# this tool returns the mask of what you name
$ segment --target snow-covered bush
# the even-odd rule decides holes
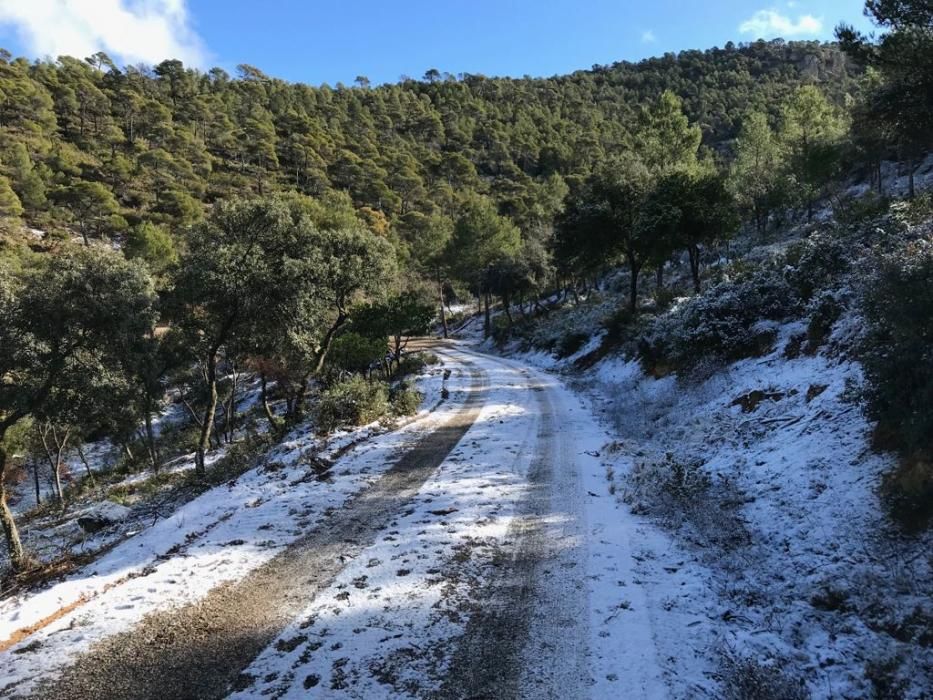
[[[665,363],[675,370],[692,368],[709,359],[729,361],[762,354],[771,349],[775,336],[774,330],[767,322],[785,319],[799,309],[798,296],[780,273],[768,266],[753,271],[734,281],[724,281],[679,305],[670,312],[655,319],[639,342],[639,350],[643,361],[650,369]]]
[[[802,681],[788,676],[784,669],[784,665],[777,660],[771,660],[768,664],[749,657],[729,653],[723,655],[720,669],[723,697],[727,700],[805,700],[811,697]]]
[[[369,381],[360,376],[355,375],[328,388],[323,391],[316,409],[317,427],[322,432],[329,432],[341,426],[363,425],[379,419],[388,413],[389,406],[388,392],[384,382]]]
[[[833,284],[836,279],[851,268],[851,251],[852,245],[838,229],[828,229],[813,233],[811,236],[790,246],[785,255],[786,268],[785,277],[798,296],[805,301],[813,297],[816,292]]]

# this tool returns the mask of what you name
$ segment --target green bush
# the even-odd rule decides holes
[[[354,426],[367,424],[385,416],[389,410],[388,390],[385,383],[380,381],[370,381],[360,376],[356,375],[335,384],[322,392],[316,410],[317,424],[319,431],[326,433],[342,426]]]
[[[411,353],[403,356],[396,367],[395,376],[399,378],[420,373],[428,364],[434,364],[428,360],[432,358],[437,363],[437,358],[433,354],[427,353]]]
[[[886,213],[890,205],[890,199],[873,192],[858,196],[852,196],[842,197],[833,203],[833,217],[839,223],[845,225],[858,225],[876,219]]]
[[[496,344],[501,346],[508,342],[512,335],[515,326],[510,325],[505,315],[498,315],[491,318],[491,335],[493,340]]]
[[[933,365],[933,239],[909,242],[894,252],[881,256],[864,277],[865,281],[862,292],[862,306],[867,329],[860,345],[860,356],[864,369],[866,381],[865,397],[868,416],[877,421],[880,435],[884,436],[887,446],[900,448],[905,453],[933,451]]]
[[[397,416],[407,416],[414,415],[417,411],[423,400],[423,395],[407,382],[402,382],[390,390],[390,401],[393,414]]]
[[[815,354],[819,348],[829,336],[833,326],[840,317],[844,308],[842,301],[835,294],[824,292],[815,297],[808,306],[809,318],[806,336],[807,340],[806,350],[808,354]]]
[[[618,346],[631,336],[634,330],[637,326],[638,319],[638,315],[630,309],[629,305],[626,304],[621,306],[603,321],[602,325],[606,332],[606,341],[614,346]]]
[[[933,519],[933,462],[918,453],[901,459],[897,467],[884,478],[881,491],[882,499],[891,517],[908,531],[917,531],[925,529]]]
[[[877,447],[897,449],[903,457],[898,467],[886,477],[882,490],[882,497],[892,517],[910,530],[927,527],[933,514],[933,399],[933,251],[933,239],[922,239],[902,245],[898,250],[880,257],[865,277],[861,303],[867,327],[859,349],[865,377],[865,386],[862,392],[868,416],[877,422],[874,441]]]
[[[347,332],[335,339],[328,354],[330,365],[349,372],[362,373],[381,361],[387,352],[387,345],[384,338],[370,338],[355,332]]]

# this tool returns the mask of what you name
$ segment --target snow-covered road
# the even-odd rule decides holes
[[[215,505],[230,511],[206,537],[213,546],[180,549],[180,556],[159,559],[152,570],[113,587],[0,655],[0,697],[38,692],[47,697],[157,697],[167,688],[198,697],[392,697],[654,698],[668,695],[655,645],[652,595],[638,579],[634,551],[642,526],[610,495],[602,454],[609,439],[583,402],[550,374],[451,344],[436,350],[461,377],[451,402],[409,430],[379,437],[342,458],[334,467],[338,496],[324,494],[333,483],[309,490],[285,467],[284,487],[251,505],[238,508],[236,487]],[[216,686],[186,684],[211,662],[237,663],[239,674]],[[37,616],[29,609],[56,595],[48,591],[1,608],[10,625]],[[140,655],[154,644],[161,652],[129,674],[120,653],[136,636]],[[287,619],[263,610],[263,590],[287,597]],[[212,611],[242,604],[242,626],[217,624]],[[231,645],[262,650],[247,663],[223,650]],[[168,686],[143,682],[143,671],[176,675]],[[276,584],[272,589],[249,584],[264,575]],[[87,591],[91,583],[70,581],[71,589]],[[406,458],[424,473],[414,478]],[[225,575],[200,578],[217,568]],[[124,570],[113,565],[113,582]],[[408,479],[397,489],[392,478]]]

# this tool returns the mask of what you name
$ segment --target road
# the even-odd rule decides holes
[[[41,698],[290,697],[540,698],[665,697],[665,687],[653,640],[650,593],[637,584],[631,553],[634,530],[602,483],[599,453],[606,439],[584,405],[553,377],[511,360],[489,356],[452,344],[436,345],[435,351],[464,377],[460,402],[394,456],[383,473],[260,566],[183,603],[155,610],[124,630],[95,641],[64,668],[51,669],[39,685],[21,686]],[[0,694],[17,697],[18,685]]]

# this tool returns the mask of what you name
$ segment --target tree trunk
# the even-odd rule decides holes
[[[446,339],[449,337],[449,333],[445,309],[444,290],[439,268],[437,268],[437,280],[439,296],[440,310],[440,315],[443,333],[443,338]]]
[[[216,371],[217,355],[218,349],[214,349],[208,357],[206,377],[208,388],[208,400],[206,409],[202,420],[199,440],[197,446],[195,462],[196,473],[200,476],[204,476],[206,471],[205,464],[205,455],[209,448],[210,437],[213,426],[218,396],[217,390]]]
[[[53,426],[53,438],[56,444],[55,469],[55,473],[56,487],[58,491],[61,504],[63,511],[66,507],[61,479],[61,469],[63,458],[63,454],[68,441],[69,431],[65,431],[65,433],[60,441],[59,440],[57,432]]]
[[[908,175],[908,198],[912,201],[915,197],[915,166],[913,157],[909,157],[907,161]]]
[[[695,245],[688,246],[688,252],[690,263],[692,279],[693,279],[695,293],[699,294],[701,290],[701,285],[699,267],[700,269],[700,252],[699,247]]]
[[[514,321],[510,309],[510,298],[507,296],[503,296],[502,301],[503,307],[507,318],[508,324],[509,329],[511,329],[514,323]]]
[[[488,291],[483,292],[484,308],[484,338],[488,338],[491,333],[491,325],[490,302],[490,295]]]
[[[340,329],[347,319],[347,315],[342,311],[340,311],[335,321],[327,332],[321,346],[314,371],[315,376],[322,371],[327,355],[337,331]]]
[[[64,497],[61,488],[59,473],[59,465],[49,445],[48,438],[51,428],[49,424],[45,423],[39,433],[40,439],[48,462],[50,467],[50,474],[52,486],[56,497],[62,505],[64,502]]]
[[[225,422],[226,439],[228,443],[232,443],[234,438],[234,434],[236,426],[236,395],[238,379],[238,375],[235,364],[233,365],[232,374],[231,393],[226,411]]]
[[[80,438],[76,443],[76,449],[80,459],[82,463],[85,468],[87,474],[87,478],[93,482],[93,473],[90,466],[83,449]]]
[[[41,505],[41,491],[39,471],[39,461],[35,459],[32,459],[32,471],[34,479],[34,484],[36,500],[36,506]]]
[[[298,383],[298,387],[287,411],[286,419],[289,424],[294,424],[299,420],[303,414],[305,398],[310,380],[310,372],[301,377]]]
[[[261,402],[265,416],[269,424],[271,433],[274,435],[278,434],[280,429],[268,400],[267,385],[267,378],[265,373],[261,373],[260,377],[261,383]]]
[[[7,504],[4,477],[7,464],[7,454],[2,442],[6,428],[0,429],[0,523],[3,529],[7,548],[13,571],[17,573],[21,572],[26,566],[26,557],[18,531],[13,514]]]
[[[664,267],[663,263],[657,266],[656,271],[656,289],[659,294],[662,291],[664,286]]]
[[[154,433],[152,422],[151,412],[147,400],[147,405],[144,418],[147,447],[150,455],[150,459],[154,472],[158,473],[160,466],[160,459]]]
[[[632,253],[627,254],[630,271],[630,310],[633,314],[637,311],[638,289],[638,276],[640,271],[641,265]]]

